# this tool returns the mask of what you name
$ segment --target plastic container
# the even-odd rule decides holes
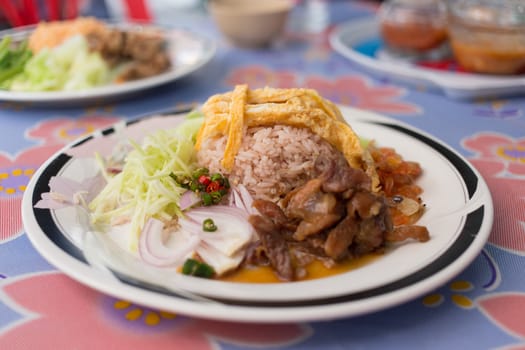
[[[481,73],[496,74],[512,74],[525,73],[525,0],[455,0],[449,2],[449,32],[451,47],[455,58],[461,66],[470,71]]]

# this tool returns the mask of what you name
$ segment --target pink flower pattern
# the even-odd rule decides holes
[[[276,325],[236,324],[189,318],[133,305],[107,296],[85,287],[60,273],[52,272],[15,280],[3,286],[4,298],[3,302],[22,313],[25,319],[0,334],[0,342],[3,348],[10,349],[23,347],[29,349],[127,349],[181,349],[210,350],[218,348],[218,341],[235,344],[242,347],[251,346],[262,347],[287,345],[305,340],[312,333],[309,327],[298,325]]]
[[[463,140],[463,147],[476,153],[475,159],[490,160],[503,164],[504,170],[512,175],[525,175],[525,137],[518,139],[495,133],[481,133]]]
[[[251,65],[238,68],[226,79],[226,83],[233,86],[237,84],[246,83],[252,88],[261,88],[267,86],[282,88],[302,86],[318,90],[321,95],[337,103],[375,111],[384,113],[388,113],[410,115],[415,115],[421,112],[420,108],[410,103],[399,101],[397,100],[405,94],[404,89],[393,86],[374,86],[365,76],[355,75],[343,76],[333,80],[318,76],[308,76],[302,79],[294,73],[289,71],[275,71],[260,65]]]
[[[249,65],[235,69],[227,78],[226,83],[232,86],[239,84],[248,84],[251,89],[261,88],[268,86],[276,88],[287,88],[296,87],[297,83],[295,73],[291,71],[274,71],[261,65]]]
[[[525,312],[525,293],[496,293],[480,297],[477,300],[478,307],[493,323],[497,324],[500,329],[517,338],[522,340],[522,342],[518,344],[514,344],[504,348],[514,350],[525,349],[525,324],[523,321],[523,316]]]
[[[55,143],[66,144],[95,131],[102,128],[109,127],[121,119],[117,117],[110,116],[86,115],[79,118],[70,118],[68,117],[45,120],[34,127],[27,132],[28,137],[39,140],[45,143]]]
[[[481,133],[468,138],[463,141],[463,145],[466,149],[476,152],[471,161],[477,168],[483,176],[490,188],[494,204],[494,228],[489,239],[491,243],[512,253],[525,256],[525,228],[523,224],[525,220],[525,181],[521,178],[525,173],[525,138],[516,140],[510,137],[493,133]]]
[[[2,219],[0,222],[0,243],[8,241],[17,237],[22,233],[21,204],[24,191],[34,173],[47,158],[60,149],[63,145],[48,145],[29,149],[19,154],[13,160],[4,154],[0,154],[0,211]]]
[[[305,87],[316,89],[323,96],[335,102],[363,109],[372,110],[377,112],[399,114],[413,115],[421,112],[420,108],[410,103],[397,101],[398,98],[404,96],[405,90],[394,86],[375,86],[366,78],[362,76],[355,75],[351,76],[343,76],[333,81],[320,77],[310,76],[305,83]]]

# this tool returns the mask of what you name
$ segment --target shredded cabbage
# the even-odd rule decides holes
[[[87,40],[84,36],[77,35],[70,38],[60,45],[52,49],[43,49],[27,61],[23,71],[13,78],[9,85],[9,89],[13,91],[63,91],[82,90],[109,83],[110,78],[110,70],[107,64],[98,52],[90,52]]]
[[[194,147],[194,140],[203,120],[202,115],[184,121],[179,127],[168,130],[160,130],[146,137],[141,145],[130,141],[134,148],[126,157],[122,171],[113,177],[107,174],[103,166],[103,172],[109,182],[89,205],[93,224],[111,224],[130,221],[131,249],[136,251],[140,234],[146,222],[151,218],[167,221],[171,220],[175,215],[181,215],[179,204],[180,197],[186,190],[178,185],[169,174],[188,176],[195,170],[196,158]]]

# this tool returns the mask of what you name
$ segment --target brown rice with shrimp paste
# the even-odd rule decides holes
[[[205,139],[198,153],[198,161],[200,165],[208,168],[212,172],[220,172],[228,175],[231,184],[242,184],[247,187],[254,197],[276,201],[295,188],[318,175],[315,170],[314,165],[317,158],[329,159],[344,158],[342,154],[326,141],[306,128],[300,128],[284,125],[276,125],[272,126],[248,128],[244,136],[231,171],[227,171],[221,164],[227,140],[227,136]]]

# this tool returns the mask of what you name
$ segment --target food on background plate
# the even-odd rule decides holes
[[[102,58],[96,53],[90,52],[85,38],[81,36],[75,36],[65,42],[61,45],[52,50],[43,50],[39,53],[31,56],[17,75],[13,76],[4,84],[7,89],[13,91],[68,91],[88,89],[108,83],[110,75],[109,68]]]
[[[325,272],[314,277],[322,277],[350,261],[372,254],[383,254],[391,243],[412,239],[423,242],[430,238],[426,228],[415,224],[424,212],[424,205],[420,197],[422,190],[415,182],[422,171],[418,163],[405,160],[391,148],[379,148],[374,141],[361,141],[335,105],[311,89],[278,89],[268,88],[251,90],[245,85],[238,85],[233,91],[210,97],[199,111],[192,113],[174,130],[159,130],[147,136],[141,145],[133,143],[106,160],[99,158],[103,175],[107,182],[100,192],[90,194],[89,208],[94,227],[103,232],[127,236],[126,249],[135,254],[147,264],[197,276],[228,280],[237,274],[262,269],[268,270],[281,281],[293,281],[312,278],[309,268],[315,264],[323,266]],[[60,192],[55,179],[50,192]],[[36,206],[50,207],[43,198]],[[262,280],[248,278],[243,282],[258,282]],[[55,193],[48,198],[62,198]]]
[[[30,50],[27,47],[27,42],[24,42],[19,45],[14,46],[10,45],[12,41],[11,37],[4,37],[0,42],[0,89],[5,87],[12,78],[23,71],[25,63],[29,60],[32,54]]]
[[[79,18],[73,20],[39,23],[27,40],[27,45],[32,57],[23,64],[23,69],[13,76],[0,82],[5,89],[16,91],[39,91],[82,90],[112,83],[120,83],[160,74],[170,68],[170,58],[167,52],[167,45],[161,33],[153,30],[125,30],[110,26],[94,18]]]

